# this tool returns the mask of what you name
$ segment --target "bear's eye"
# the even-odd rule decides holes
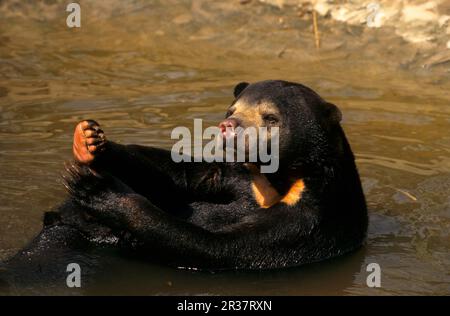
[[[234,112],[234,110],[231,110],[231,109],[227,111],[226,114],[225,118],[227,118],[233,114]]]
[[[278,123],[279,120],[278,117],[272,114],[265,114],[267,115],[263,115],[263,118],[266,123],[267,121],[267,123],[272,125]]]

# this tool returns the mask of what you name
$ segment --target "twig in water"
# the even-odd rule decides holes
[[[320,36],[318,28],[318,23],[317,14],[316,10],[313,9],[312,13],[313,21],[313,28],[315,40],[315,44],[317,50],[318,49],[320,48]]]
[[[394,188],[394,189],[403,194],[407,197],[411,199],[413,201],[417,201],[417,198],[410,193],[405,190],[400,189],[396,188]]]

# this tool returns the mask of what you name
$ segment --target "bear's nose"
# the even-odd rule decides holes
[[[236,119],[232,118],[229,118],[223,121],[219,124],[219,127],[222,133],[225,133],[227,129],[227,128],[232,131],[238,126],[238,122]]]

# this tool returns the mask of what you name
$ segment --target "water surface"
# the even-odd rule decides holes
[[[81,294],[354,294],[450,294],[450,172],[450,83],[448,63],[429,67],[421,67],[428,50],[404,42],[388,29],[371,29],[342,25],[326,19],[319,20],[322,44],[320,49],[315,48],[310,17],[292,8],[279,9],[253,1],[246,5],[225,1],[82,1],[82,28],[70,29],[65,26],[65,3],[54,1],[32,4],[20,1],[0,1],[0,260],[14,254],[40,231],[43,212],[62,202],[66,195],[60,180],[64,161],[71,159],[71,140],[75,124],[82,119],[93,118],[100,122],[110,139],[124,143],[133,143],[171,148],[170,132],[174,126],[191,126],[194,117],[215,125],[223,116],[232,99],[232,89],[237,82],[270,79],[292,80],[306,84],[342,110],[344,128],[355,153],[370,212],[370,227],[366,246],[356,253],[331,261],[290,270],[257,273],[231,272],[214,274],[172,269],[124,258],[115,258],[111,267],[100,275],[94,285],[81,289]],[[382,287],[374,290],[366,286],[366,264],[378,262],[382,270]],[[60,289],[46,289],[49,294],[59,293]]]

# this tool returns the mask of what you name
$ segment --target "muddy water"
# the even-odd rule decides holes
[[[356,253],[331,261],[291,270],[259,273],[204,273],[171,269],[123,258],[112,258],[112,265],[101,274],[95,284],[81,290],[82,294],[319,294],[450,294],[450,198],[450,84],[448,63],[422,67],[431,49],[407,44],[388,29],[371,30],[343,25],[324,19],[319,20],[321,48],[315,49],[310,16],[291,8],[280,10],[254,1],[245,5],[224,1],[154,1],[149,3],[140,1],[82,2],[82,28],[69,30],[65,25],[65,7],[63,3],[48,1],[44,4],[30,4],[20,1],[0,1],[0,258],[6,258],[25,245],[40,229],[43,212],[63,201],[66,193],[59,181],[64,161],[71,158],[71,138],[75,123],[81,119],[94,118],[102,124],[109,138],[124,143],[134,143],[171,148],[170,131],[178,125],[192,126],[192,118],[201,118],[214,125],[223,117],[225,108],[232,100],[232,87],[239,81],[254,81],[271,78],[298,81],[312,87],[328,100],[340,106],[344,116],[343,125],[356,155],[370,212],[370,224],[367,245]],[[382,288],[374,289],[366,287],[366,265],[373,262],[380,264],[382,271]],[[63,289],[46,289],[51,294]]]

